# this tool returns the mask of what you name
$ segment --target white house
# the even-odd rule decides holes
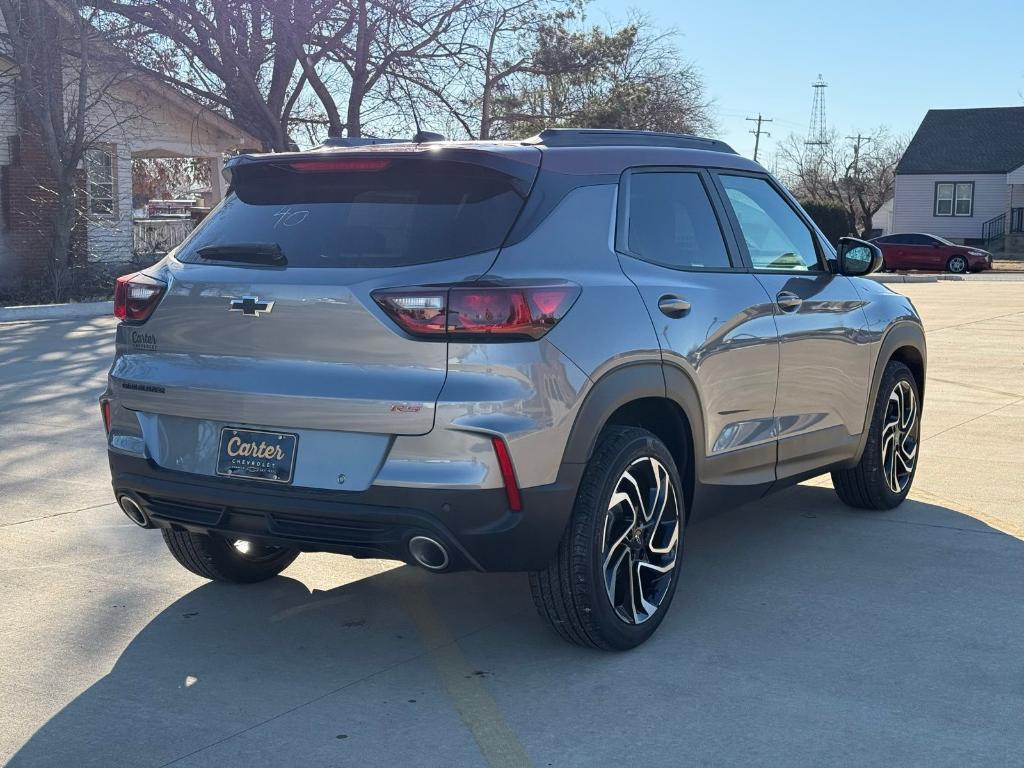
[[[1002,246],[1017,248],[1017,241],[1024,242],[1024,107],[929,110],[897,166],[892,217],[893,231],[926,233],[941,236],[954,242],[998,248]]]

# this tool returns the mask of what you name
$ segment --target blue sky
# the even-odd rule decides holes
[[[812,103],[812,83],[820,72],[826,81],[827,123],[846,135],[886,125],[896,133],[912,134],[928,109],[1024,105],[1024,0],[973,0],[961,4],[943,0],[861,0],[846,2],[799,0],[722,0],[698,2],[691,0],[594,0],[587,11],[591,21],[624,20],[631,9],[649,16],[660,28],[675,27],[679,49],[703,71],[709,95],[714,99],[720,135],[742,154],[751,156],[754,139],[744,118],[760,112],[776,121],[767,127],[774,137],[762,140],[762,150],[792,132],[807,133]]]

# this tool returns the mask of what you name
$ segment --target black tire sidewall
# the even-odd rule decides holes
[[[589,469],[584,481],[599,484],[599,490],[595,497],[598,501],[598,508],[586,511],[584,532],[589,542],[589,554],[586,578],[588,601],[593,616],[599,625],[604,639],[612,648],[627,649],[639,645],[652,635],[663,620],[669,608],[678,584],[683,552],[686,510],[685,500],[679,475],[672,456],[665,445],[651,433],[634,428],[635,435],[620,447],[613,459],[591,476]],[[602,553],[605,516],[609,500],[622,473],[634,460],[651,456],[661,462],[669,472],[679,504],[681,528],[676,563],[671,583],[661,604],[653,616],[640,625],[627,624],[617,614],[608,599],[605,591]]]

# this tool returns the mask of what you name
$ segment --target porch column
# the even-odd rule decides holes
[[[226,185],[222,173],[224,163],[222,154],[217,156],[206,158],[210,169],[211,206],[216,206],[224,197],[226,190]]]

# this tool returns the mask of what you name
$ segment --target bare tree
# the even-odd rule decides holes
[[[325,58],[342,66],[348,74],[348,89],[344,127],[348,137],[362,136],[364,102],[374,89],[386,85],[388,78],[413,78],[412,72],[435,72],[437,65],[458,66],[466,47],[466,39],[478,0],[350,0],[352,17],[351,34],[323,36],[316,38],[316,45],[325,52]],[[402,100],[402,88],[388,91],[392,99]],[[332,118],[332,130],[339,128]],[[329,117],[333,109],[327,107]]]
[[[163,0],[158,4],[142,0],[91,0],[91,5],[105,14],[101,19],[103,30],[147,72],[206,104],[224,110],[262,140],[266,149],[287,149],[290,112],[307,83],[318,93],[319,79],[315,68],[325,52],[308,50],[307,44],[314,31],[328,22],[342,26],[335,32],[346,33],[344,3],[339,0],[307,0],[303,2],[273,2],[269,0]]]
[[[48,229],[49,245],[47,272],[54,301],[64,301],[69,285],[73,233],[83,211],[82,167],[88,151],[109,140],[111,135],[137,115],[131,104],[122,104],[115,90],[127,79],[123,67],[113,66],[97,42],[94,28],[76,0],[0,0],[0,11],[6,28],[2,36],[3,52],[15,66],[3,76],[13,78],[13,93],[23,118],[19,127],[22,136],[37,142],[45,159],[45,177],[35,178],[35,207],[23,215],[35,217],[29,226]],[[101,119],[90,116],[95,111]]]
[[[802,137],[792,134],[778,146],[777,153],[782,178],[798,197],[820,203],[840,206],[846,211],[850,229],[865,235],[873,229],[873,217],[894,192],[896,166],[907,144],[906,138],[892,136],[886,128],[878,128],[867,136],[859,136],[856,141],[841,138],[833,131],[825,146],[807,145]]]

